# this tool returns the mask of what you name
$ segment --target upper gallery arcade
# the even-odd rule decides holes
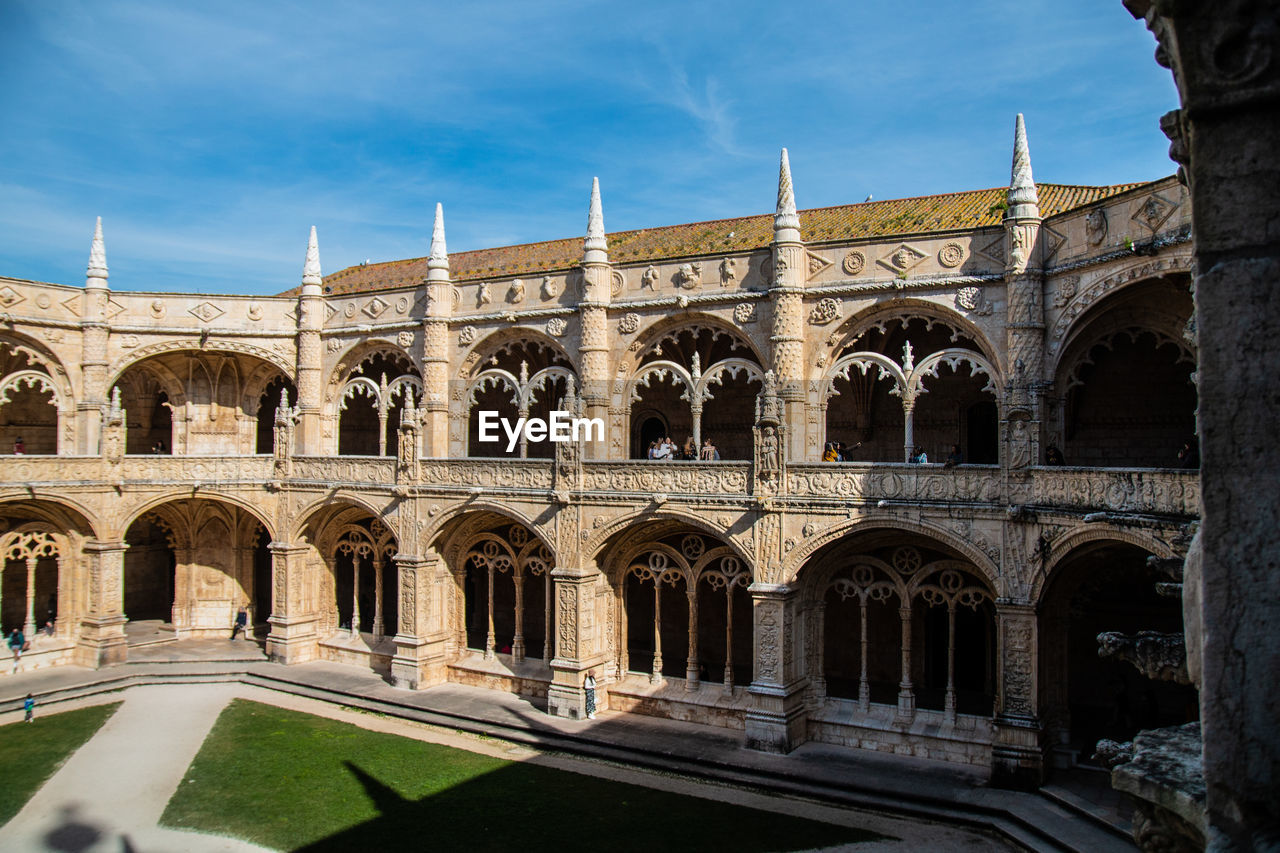
[[[84,288],[0,278],[0,620],[5,630],[54,625],[36,644],[29,665],[126,660],[129,623],[158,619],[182,637],[220,634],[247,604],[271,655],[284,662],[328,659],[385,671],[407,688],[454,680],[544,696],[551,713],[580,715],[583,676],[594,669],[609,708],[690,718],[741,729],[748,745],[782,751],[810,738],[982,764],[1003,780],[1036,780],[1114,728],[1112,709],[1129,675],[1090,644],[1099,629],[1179,628],[1178,605],[1155,596],[1146,557],[1182,557],[1198,510],[1198,479],[1177,454],[1194,432],[1197,393],[1188,194],[1176,179],[1103,187],[1034,183],[1024,122],[1018,117],[1009,187],[798,211],[786,149],[781,154],[775,214],[606,234],[599,183],[592,184],[586,237],[448,254],[443,211],[437,204],[428,257],[323,272],[313,228],[300,288],[278,296],[210,296],[111,290],[101,221],[95,231]],[[604,442],[478,442],[478,411],[513,419],[564,410],[605,422]],[[648,461],[649,444],[663,437],[716,446],[720,461]],[[1165,684],[1150,713],[1181,721],[1188,697]],[[849,449],[843,461],[822,461],[832,441]]]

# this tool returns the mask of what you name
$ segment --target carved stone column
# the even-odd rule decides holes
[[[444,600],[448,577],[442,570],[441,561],[435,554],[424,557],[398,555],[392,559],[397,568],[399,596],[399,630],[394,639],[397,649],[390,665],[394,686],[409,689],[419,689],[447,681],[446,652],[448,636]]]
[[[81,620],[76,652],[77,664],[96,668],[126,662],[127,648],[124,627],[126,620],[123,610],[123,590],[124,554],[128,546],[122,541],[107,541],[89,540],[84,543],[83,552],[88,564],[88,606]]]
[[[270,630],[266,646],[267,655],[274,661],[289,664],[311,661],[318,656],[318,627],[314,604],[306,596],[308,565],[311,549],[308,545],[272,542],[268,547],[272,557],[273,611],[268,620]]]
[[[1195,306],[1197,321],[1202,505],[1200,602],[1183,621],[1203,628],[1189,655],[1199,660],[1207,834],[1210,850],[1273,848],[1280,835],[1280,747],[1275,711],[1280,699],[1280,645],[1274,631],[1280,609],[1280,588],[1275,583],[1275,532],[1280,521],[1274,461],[1280,411],[1274,389],[1280,386],[1280,360],[1266,357],[1280,334],[1280,314],[1273,296],[1280,274],[1276,223],[1280,221],[1280,125],[1276,108],[1280,100],[1280,5],[1236,0],[1208,4],[1125,0],[1130,13],[1144,17],[1158,41],[1156,61],[1172,69],[1182,106],[1160,122],[1171,139],[1170,157],[1181,164],[1190,190],[1196,263]]]
[[[76,405],[77,419],[77,453],[83,455],[99,454],[99,434],[104,406],[107,400],[107,349],[109,333],[108,312],[110,296],[101,221],[99,216],[95,229],[87,271],[81,325],[82,356],[81,360],[82,392]]]
[[[746,744],[748,748],[777,753],[789,752],[805,740],[807,721],[804,703],[805,680],[801,674],[801,630],[799,614],[800,598],[798,591],[784,585],[755,583],[748,587],[753,599],[754,621],[754,679],[748,690],[753,702],[746,714]]]
[[[780,164],[777,205],[772,250],[772,280],[769,293],[773,306],[774,325],[770,339],[773,347],[772,362],[780,384],[780,394],[784,404],[784,420],[787,424],[790,441],[787,456],[792,459],[805,459],[804,321],[805,315],[803,300],[807,268],[806,250],[802,241],[787,151],[783,149]]]
[[[608,306],[612,297],[613,271],[609,263],[597,180],[593,185],[587,235],[584,243],[582,300],[578,305],[581,333],[579,350],[581,362],[582,398],[585,418],[601,418],[606,424],[610,423],[609,402],[609,337],[607,327]],[[583,449],[587,460],[607,457],[609,444],[616,436],[606,436],[606,442],[586,442]],[[628,443],[623,435],[624,448]]]
[[[551,662],[553,675],[548,694],[548,714],[580,720],[585,717],[585,696],[582,683],[588,670],[598,666],[597,677],[601,681],[603,660],[595,630],[595,598],[598,573],[593,569],[556,567],[552,572],[556,603],[555,628],[555,655]]]
[[[302,455],[318,455],[327,451],[336,452],[336,437],[333,448],[322,448],[322,366],[321,331],[324,321],[324,302],[322,292],[322,281],[315,227],[311,229],[297,311],[297,399],[296,408],[298,420],[295,451]]]
[[[1036,616],[1032,605],[998,602],[997,607],[997,684],[991,784],[999,787],[1033,790],[1043,783],[1045,770],[1043,726],[1038,716],[1037,682]]]

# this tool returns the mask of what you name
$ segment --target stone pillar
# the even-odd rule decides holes
[[[295,439],[295,452],[301,455],[319,455],[329,452],[336,452],[336,437],[332,448],[323,447],[322,408],[323,399],[321,331],[324,321],[324,302],[315,226],[312,226],[304,269],[301,294],[298,301],[297,328],[297,397],[296,408],[298,423]]]
[[[613,270],[609,262],[598,182],[594,179],[588,221],[588,232],[584,241],[582,301],[578,305],[581,332],[579,349],[581,369],[583,417],[600,419],[607,424],[611,423],[609,408],[610,373],[608,361],[609,350],[608,309],[612,296]],[[601,459],[607,457],[610,440],[620,437],[607,435],[605,442],[586,442],[583,447],[585,459]],[[628,436],[621,437],[625,448],[629,443]]]
[[[274,661],[289,664],[311,661],[318,656],[317,615],[312,602],[307,601],[307,566],[311,553],[310,545],[273,542],[268,547],[272,556],[273,612],[268,620],[270,631],[266,645],[267,654]]]
[[[392,559],[397,568],[399,597],[399,629],[394,639],[396,651],[391,663],[391,672],[394,686],[407,689],[421,689],[447,680],[446,661],[447,632],[444,603],[447,575],[442,573],[440,559],[435,555],[424,557],[398,555]]]
[[[88,606],[81,620],[76,652],[77,664],[96,668],[126,662],[127,648],[124,627],[126,620],[123,610],[124,553],[128,547],[123,541],[107,541],[89,540],[84,543],[83,551],[88,563]]]
[[[1037,684],[1036,619],[1034,608],[1030,604],[1002,602],[997,603],[997,684],[991,784],[998,787],[1033,790],[1043,783],[1045,770],[1043,726],[1038,716]]]
[[[553,677],[548,693],[548,714],[575,719],[585,718],[585,695],[582,684],[587,671],[603,664],[603,659],[599,653],[594,622],[594,601],[597,573],[592,569],[556,567],[552,572],[556,600],[555,631],[555,655],[551,662]]]
[[[448,320],[453,310],[453,290],[449,266],[442,205],[437,204],[428,264],[426,313],[423,319],[423,348],[422,355],[423,375],[422,426],[425,437],[421,454],[435,459],[449,456],[449,362],[453,344],[448,327]],[[467,453],[464,445],[462,454]]]
[[[1170,153],[1190,186],[1196,266],[1195,301],[1199,347],[1197,419],[1201,453],[1202,523],[1199,536],[1203,559],[1198,602],[1188,594],[1184,602],[1189,665],[1201,671],[1200,700],[1208,846],[1212,850],[1273,849],[1280,834],[1280,741],[1274,708],[1280,706],[1280,649],[1274,627],[1280,623],[1280,591],[1275,582],[1275,532],[1280,523],[1274,460],[1280,409],[1273,389],[1280,387],[1280,361],[1266,356],[1280,335],[1280,314],[1275,295],[1280,272],[1276,222],[1280,222],[1280,114],[1280,68],[1276,45],[1280,6],[1236,0],[1207,4],[1125,0],[1130,12],[1145,19],[1159,42],[1155,60],[1173,70],[1182,106],[1160,120],[1171,142]]]
[[[81,325],[82,354],[81,361],[82,387],[76,406],[76,453],[83,455],[97,455],[99,451],[99,439],[103,410],[107,400],[107,350],[109,333],[108,312],[110,296],[101,221],[98,217],[87,270]]]
[[[805,313],[803,299],[807,268],[806,250],[802,241],[787,152],[783,149],[781,157],[773,244],[773,279],[768,293],[773,304],[772,363],[780,384],[780,394],[784,404],[784,421],[788,425],[789,443],[787,458],[805,460],[805,403],[804,329]]]
[[[748,690],[753,702],[746,714],[746,747],[779,754],[789,752],[805,740],[807,721],[804,704],[805,681],[799,671],[802,658],[799,647],[801,635],[799,614],[800,598],[798,591],[784,585],[755,583],[748,587],[753,599],[754,625],[754,679]]]

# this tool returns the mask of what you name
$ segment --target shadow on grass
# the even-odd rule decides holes
[[[351,761],[344,761],[345,768],[360,782],[379,817],[297,849],[311,853],[332,853],[385,845],[392,849],[430,849],[481,851],[571,851],[575,850],[654,851],[733,849],[737,853],[812,849],[882,839],[875,833],[741,807],[529,764],[513,763],[419,800],[410,800]]]

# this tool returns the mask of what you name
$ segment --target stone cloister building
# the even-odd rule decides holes
[[[379,672],[409,690],[453,681],[544,698],[550,714],[581,716],[585,674],[595,671],[605,707],[739,728],[747,746],[783,752],[809,739],[990,767],[996,783],[1027,785],[1090,755],[1095,740],[1195,718],[1195,689],[1154,683],[1096,651],[1099,630],[1180,630],[1180,603],[1156,595],[1147,559],[1184,556],[1199,514],[1199,477],[1177,454],[1194,433],[1197,398],[1189,198],[1177,179],[1107,187],[1035,184],[1022,117],[1018,117],[1010,187],[798,211],[784,149],[773,215],[605,234],[599,186],[593,187],[586,238],[449,254],[439,206],[428,258],[356,266],[322,278],[313,228],[300,289],[278,296],[215,296],[111,290],[100,221],[84,288],[0,278],[0,447],[25,451],[0,457],[0,613],[5,631],[53,622],[20,666],[103,665],[128,659],[131,625],[158,621],[181,639],[227,635],[238,606],[248,606],[271,657],[287,664],[323,659]],[[546,418],[553,409],[604,422],[603,441],[480,441],[479,413]],[[648,444],[663,436],[718,448],[716,461],[649,461]],[[849,461],[823,462],[829,441],[849,446]],[[939,465],[957,445],[963,464]],[[919,446],[930,462],[907,462]]]

